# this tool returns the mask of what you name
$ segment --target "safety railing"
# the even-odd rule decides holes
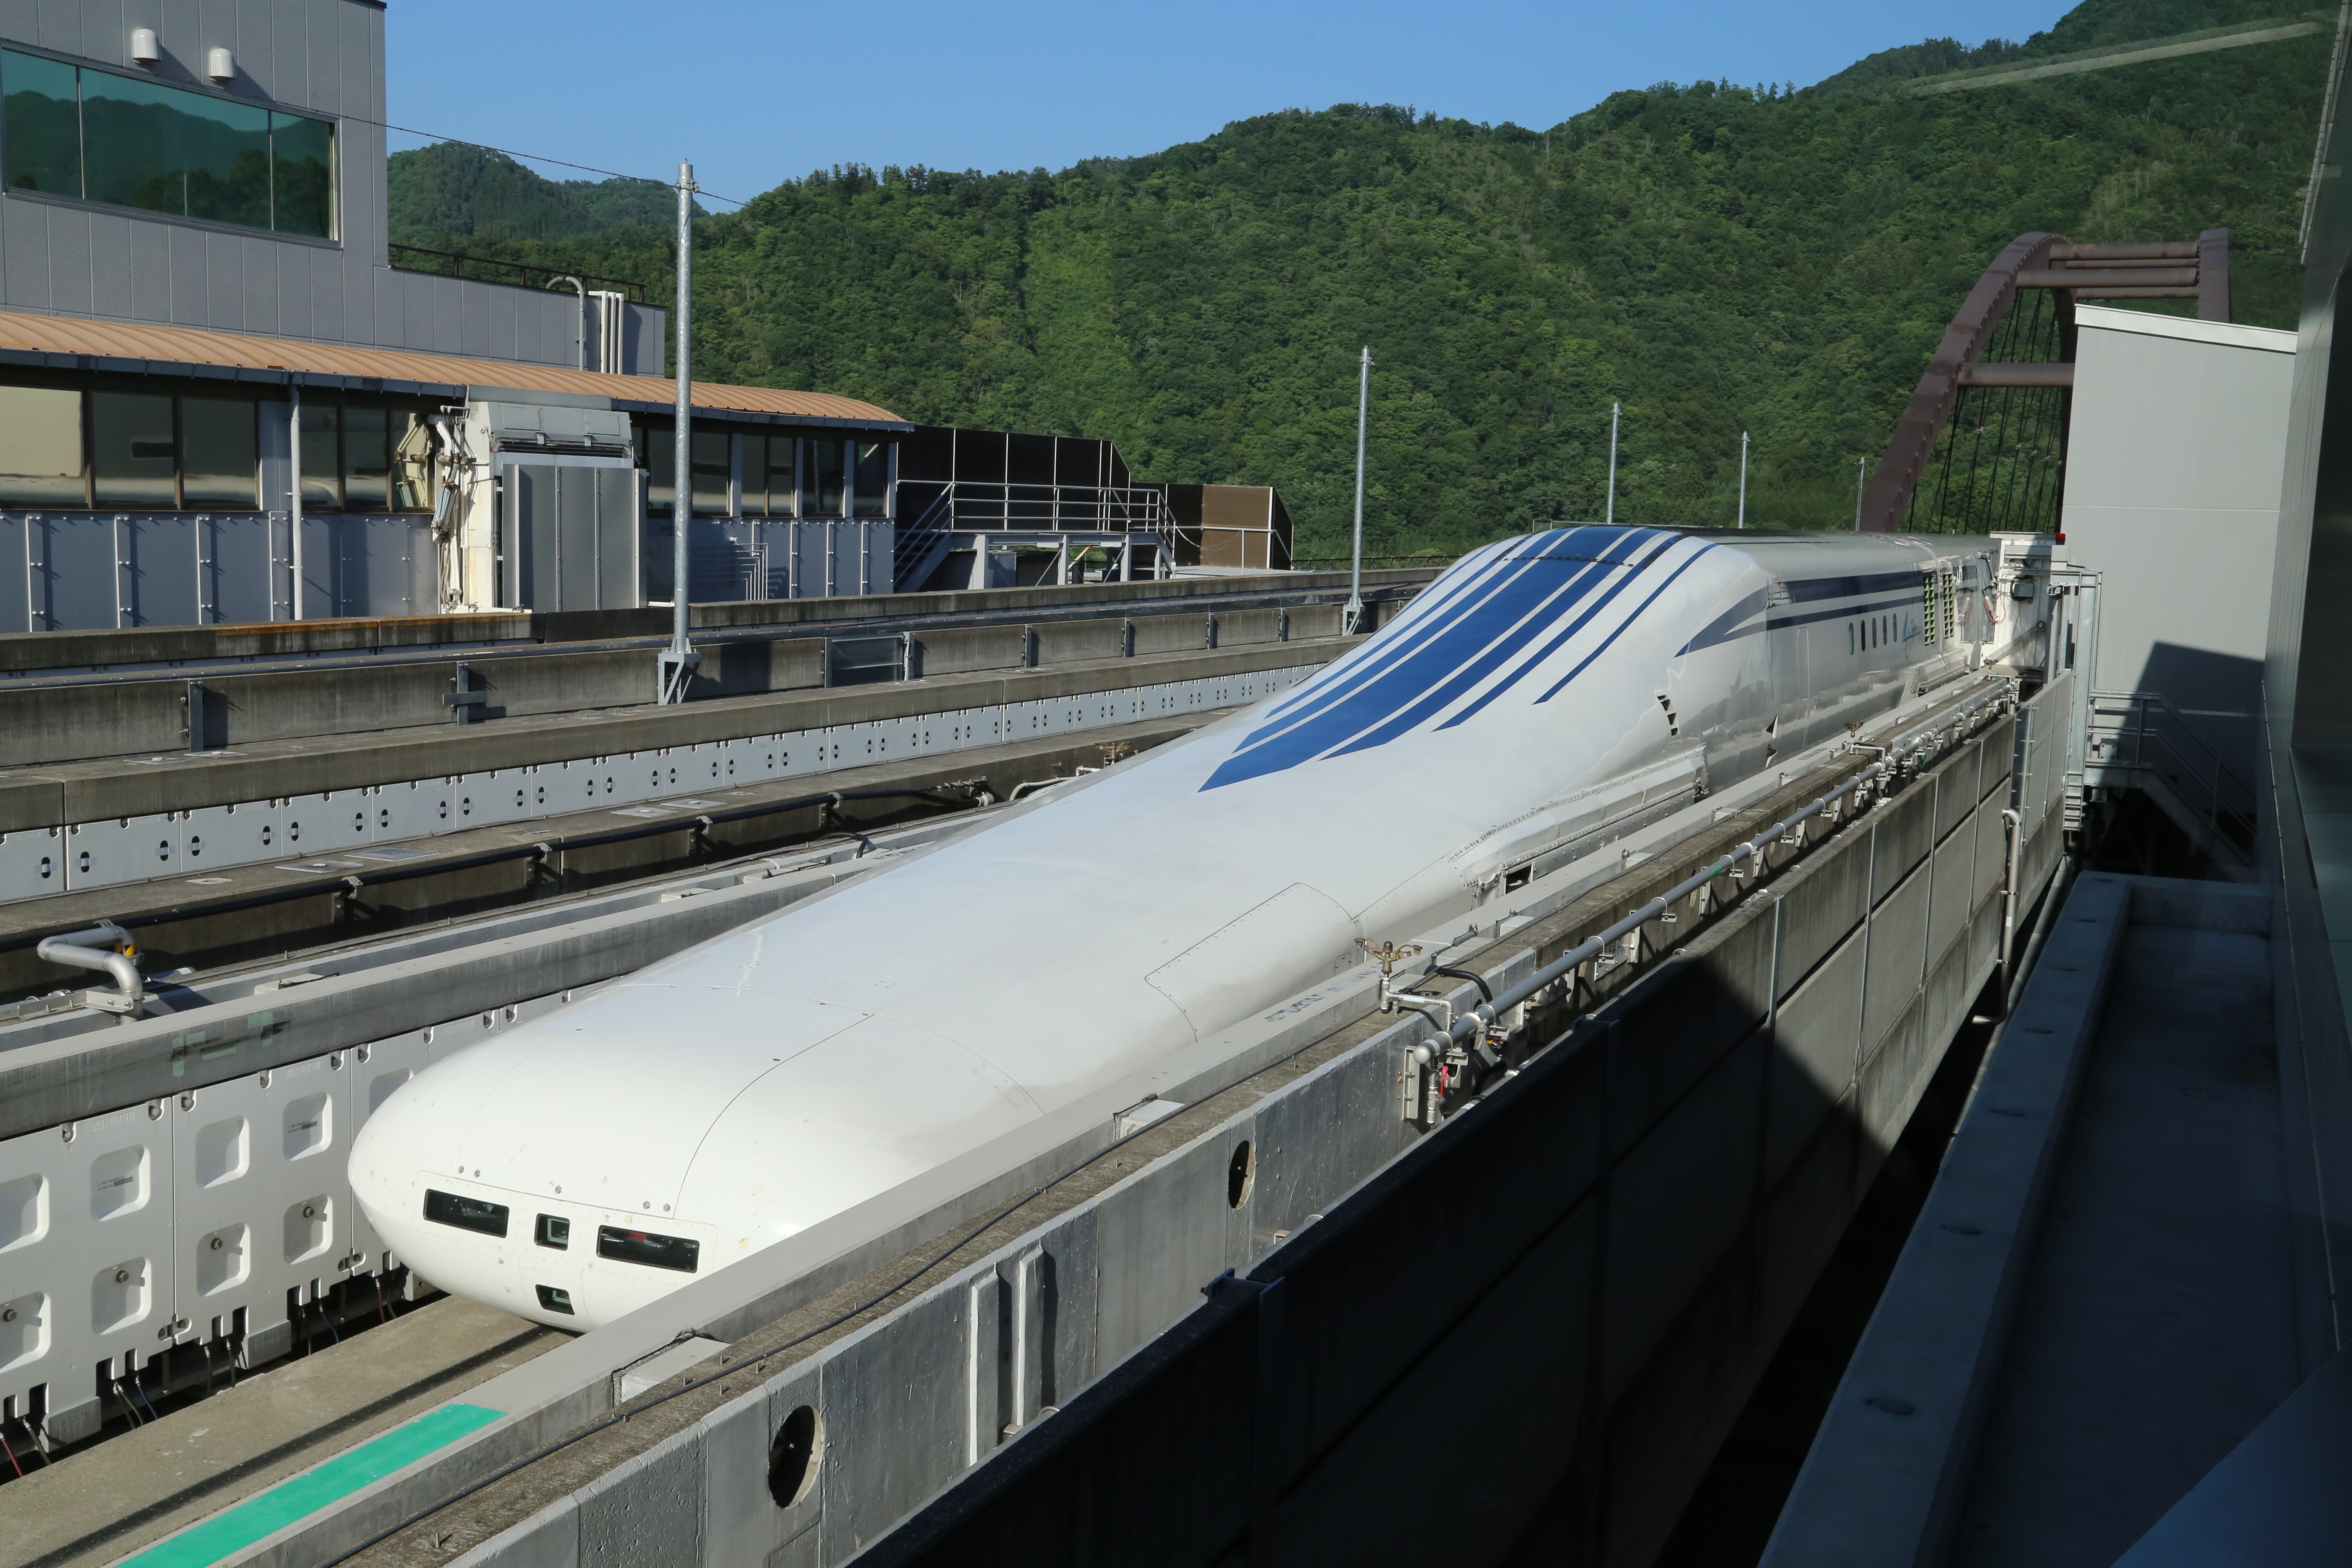
[[[2084,764],[2086,782],[2099,783],[2098,774],[2116,770],[2155,776],[2164,782],[2182,808],[2202,822],[2210,837],[2251,860],[2255,844],[2255,794],[2252,784],[2235,771],[2158,692],[2094,692],[2091,699]]]
[[[940,494],[922,516],[944,503],[948,514],[943,525],[957,531],[1080,531],[1166,534],[1168,524],[1165,494],[1156,487],[1114,487],[960,480],[940,481]],[[926,482],[901,480],[901,489],[923,488]]]

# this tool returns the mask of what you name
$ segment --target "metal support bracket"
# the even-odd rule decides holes
[[[657,656],[657,704],[665,706],[682,704],[687,699],[687,692],[693,676],[702,661],[700,651],[690,648],[682,651],[673,647],[662,649]]]
[[[444,704],[451,709],[454,721],[461,726],[479,722],[484,716],[483,710],[488,705],[488,691],[473,689],[469,665],[464,661],[457,661],[453,677],[453,691],[441,699]]]

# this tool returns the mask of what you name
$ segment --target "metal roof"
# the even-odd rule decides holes
[[[188,328],[0,311],[0,364],[180,376],[461,398],[480,393],[520,402],[540,394],[548,401],[663,415],[675,407],[675,383],[664,377],[618,374],[394,349],[262,337]],[[901,417],[877,405],[832,395],[696,382],[693,403],[697,411],[758,421],[911,428]]]

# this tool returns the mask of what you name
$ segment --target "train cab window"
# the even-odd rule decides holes
[[[425,1195],[424,1216],[430,1222],[444,1224],[501,1238],[507,1235],[509,1214],[509,1206],[429,1189]]]
[[[699,1243],[695,1240],[607,1226],[598,1227],[597,1254],[601,1258],[691,1273],[698,1269]]]
[[[537,1215],[534,1237],[537,1246],[556,1249],[569,1249],[570,1222],[568,1218],[544,1214]]]
[[[542,1285],[535,1287],[538,1301],[542,1310],[569,1315],[574,1314],[574,1309],[567,1290]]]

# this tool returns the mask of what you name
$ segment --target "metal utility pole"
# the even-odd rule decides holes
[[[1863,506],[1867,461],[1866,458],[1857,458],[1857,489],[1853,531],[1863,531]]]
[[[1363,607],[1360,596],[1364,495],[1370,371],[1373,363],[1368,345],[1362,349],[1360,363],[1360,396],[1358,442],[1356,466],[1350,594],[1343,613],[1343,635],[1355,635],[1362,617]]]
[[[1736,528],[1744,530],[1745,505],[1749,450],[1749,434],[1743,430],[1742,440],[1742,452],[1739,479],[1738,503]]]
[[[1604,522],[1613,525],[1615,472],[1616,474],[1620,420],[1622,405],[1612,401],[1612,428],[1609,457]]]
[[[691,395],[690,351],[692,198],[696,189],[690,163],[680,162],[678,180],[677,299],[675,313],[676,393],[674,449],[673,640],[657,657],[658,704],[682,704],[692,672],[701,659],[689,642],[688,541],[692,502],[690,423]]]

